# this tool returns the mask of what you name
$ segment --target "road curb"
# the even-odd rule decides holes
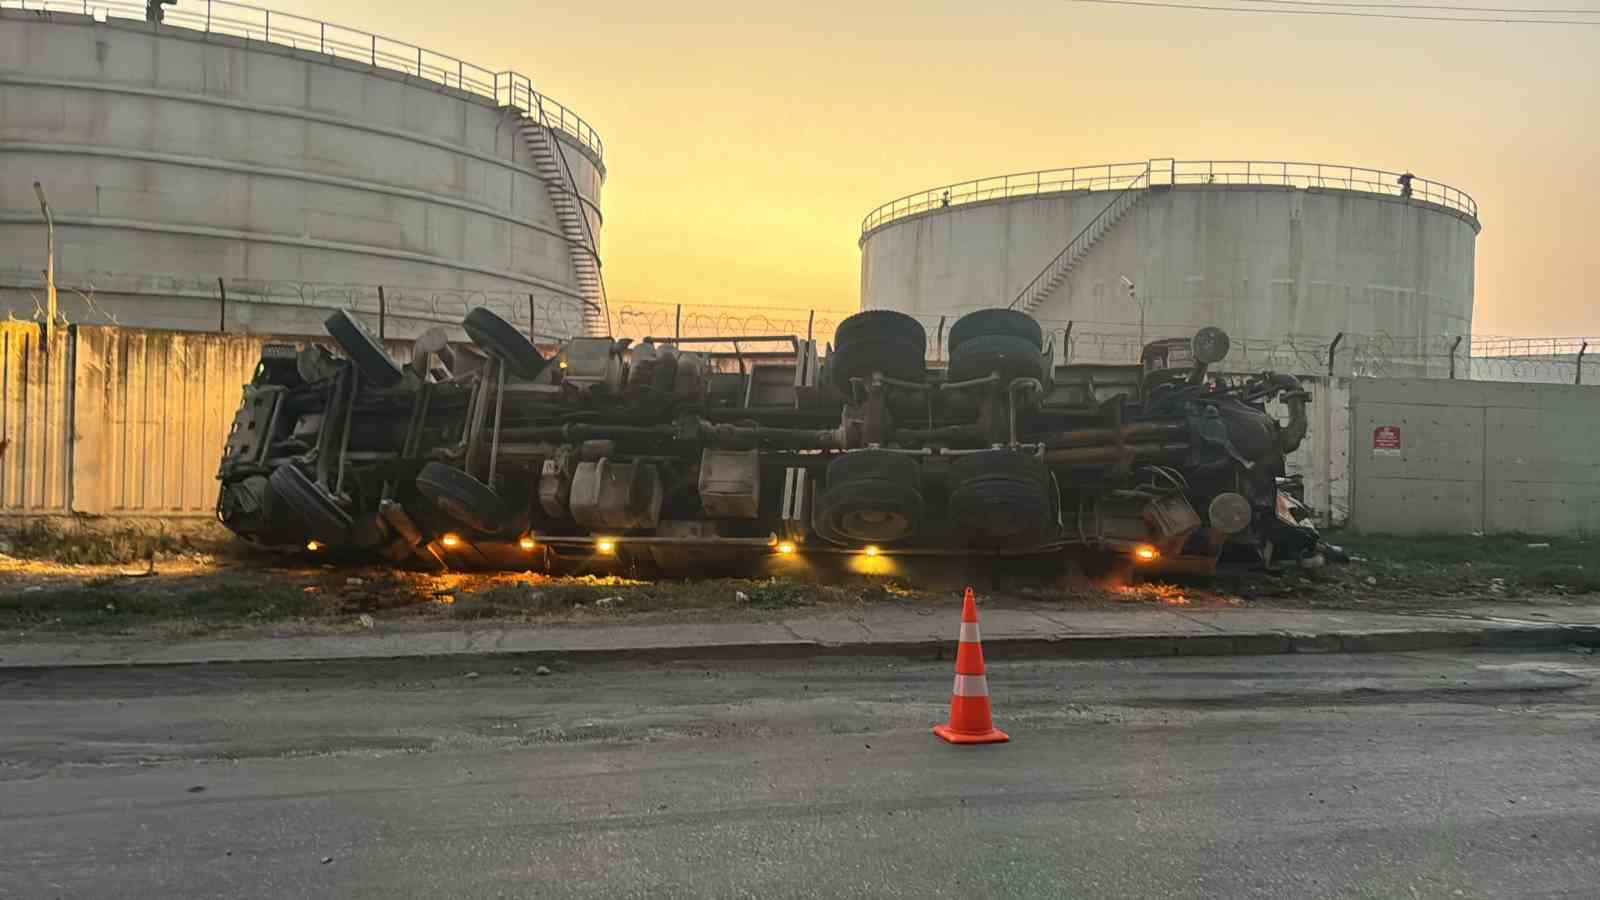
[[[1325,632],[1256,631],[1212,634],[1128,634],[990,637],[985,640],[986,655],[994,662],[1049,659],[1093,659],[1252,655],[1388,653],[1454,649],[1497,650],[1537,650],[1578,645],[1600,647],[1600,625],[1566,624],[1502,624],[1479,628],[1437,629],[1332,630]],[[410,661],[433,663],[501,661],[520,663],[656,663],[864,657],[890,657],[939,661],[954,658],[955,640],[940,639],[828,642],[805,639],[676,645],[501,650],[493,647],[480,650],[310,654],[260,655],[214,655],[183,658],[64,659],[48,662],[10,662],[0,656],[0,676],[64,670],[122,670],[218,666],[249,667],[380,664]]]

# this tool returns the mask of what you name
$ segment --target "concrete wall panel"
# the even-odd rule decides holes
[[[1488,382],[1356,379],[1352,396],[1351,451],[1355,488],[1351,523],[1365,530],[1391,532],[1443,531],[1447,532],[1518,531],[1539,534],[1592,534],[1600,531],[1600,387]],[[1375,447],[1373,430],[1381,426],[1400,427],[1402,446],[1397,450]]]
[[[67,511],[70,493],[67,471],[71,456],[71,439],[68,410],[72,401],[70,338],[66,331],[58,331],[47,349],[39,325],[26,322],[0,322],[0,511],[33,514],[61,514]]]

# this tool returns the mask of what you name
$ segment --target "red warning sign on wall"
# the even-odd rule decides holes
[[[1372,449],[1375,454],[1394,455],[1400,455],[1403,449],[1403,445],[1401,428],[1397,425],[1382,425],[1374,428],[1372,443]]]

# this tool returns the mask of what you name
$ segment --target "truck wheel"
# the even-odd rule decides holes
[[[992,334],[967,338],[956,348],[952,350],[948,372],[948,380],[953,383],[982,378],[996,372],[1006,381],[1019,378],[1035,378],[1045,381],[1049,375],[1044,358],[1038,346],[1027,339],[1013,335]]]
[[[270,486],[276,497],[284,502],[304,521],[310,537],[331,545],[347,542],[353,519],[324,489],[291,464],[274,469],[269,479]]]
[[[851,315],[840,322],[836,329],[834,341],[836,347],[863,339],[876,338],[892,338],[922,345],[925,351],[926,335],[923,326],[912,316],[893,310],[868,310]]]
[[[438,462],[428,462],[415,479],[420,493],[445,515],[476,531],[490,533],[498,531],[506,519],[504,505],[499,497],[488,487],[463,471]]]
[[[1002,335],[1021,338],[1029,342],[1037,353],[1043,349],[1043,334],[1039,322],[1028,314],[1012,309],[997,308],[978,310],[964,315],[951,326],[948,336],[948,347],[951,354],[955,353],[956,349],[970,339],[995,335]]]
[[[831,382],[841,391],[849,392],[851,378],[865,378],[876,372],[895,379],[920,382],[925,378],[926,336],[921,324],[907,314],[886,310],[873,310],[852,315],[841,322],[836,332],[834,350],[828,361],[828,371]]]
[[[471,340],[481,348],[505,362],[510,372],[523,379],[530,380],[537,378],[549,362],[522,332],[490,309],[478,307],[470,311],[461,324]]]
[[[1036,458],[1011,450],[996,450],[960,456],[950,470],[952,489],[949,501],[950,519],[979,546],[1025,546],[1039,541],[1048,527],[1051,509],[1051,483],[1048,469]]]
[[[831,490],[833,486],[868,479],[887,481],[917,490],[920,472],[915,460],[911,455],[882,450],[867,449],[849,452],[839,456],[830,462],[827,471],[826,483]]]
[[[361,377],[383,388],[393,388],[404,379],[404,373],[400,366],[386,354],[382,346],[360,322],[346,310],[337,310],[325,320],[325,329],[335,340],[360,372]]]
[[[883,479],[867,478],[842,483],[829,488],[822,500],[821,518],[825,527],[824,536],[842,543],[890,543],[914,533],[922,522],[923,502],[920,493],[908,486]]]

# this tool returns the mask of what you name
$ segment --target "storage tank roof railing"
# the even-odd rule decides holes
[[[989,177],[942,186],[904,196],[876,208],[862,220],[862,237],[894,221],[945,208],[1006,198],[1076,191],[1122,190],[1152,170],[1152,184],[1253,185],[1346,190],[1414,199],[1444,207],[1466,218],[1476,230],[1479,226],[1477,204],[1468,194],[1453,187],[1413,176],[1409,180],[1409,195],[1401,180],[1404,173],[1344,165],[1274,161],[1187,161],[1155,160],[1148,162],[1118,163],[1051,169]]]
[[[578,143],[603,162],[603,143],[594,129],[578,115],[557,102],[534,91],[530,78],[511,71],[496,72],[416,45],[324,21],[225,0],[188,0],[164,10],[164,25],[265,42],[395,71],[494,100],[497,104],[515,107],[576,139]],[[0,8],[85,15],[102,22],[112,18],[145,21],[145,3],[109,0],[0,0]]]

